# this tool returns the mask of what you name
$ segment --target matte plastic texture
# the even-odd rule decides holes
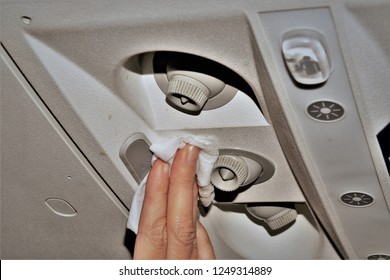
[[[386,234],[390,231],[390,215],[385,196],[386,190],[380,184],[367,142],[366,137],[356,105],[343,59],[331,15],[328,9],[314,9],[298,11],[288,11],[276,13],[265,13],[260,15],[262,21],[267,28],[267,39],[273,49],[272,54],[278,74],[284,82],[285,90],[278,92],[281,96],[289,114],[289,122],[295,125],[293,133],[305,146],[301,153],[306,157],[308,167],[314,176],[318,176],[318,180],[315,186],[322,196],[322,200],[328,203],[327,210],[337,216],[333,218],[333,222],[340,222],[339,226],[343,231],[339,236],[345,233],[347,239],[345,244],[349,243],[353,250],[350,256],[365,259],[367,254],[371,251],[381,247],[385,252],[390,250],[390,235]],[[303,89],[295,85],[289,78],[288,70],[283,66],[283,58],[277,50],[282,48],[280,38],[290,30],[297,29],[301,30],[303,25],[322,34],[324,39],[327,43],[328,54],[333,62],[333,71],[326,83],[320,87]],[[320,122],[309,117],[306,109],[311,103],[325,101],[340,105],[344,110],[343,117],[329,123],[325,119]],[[340,195],[349,192],[363,192],[375,197],[375,203],[368,205],[357,212],[357,207],[349,207],[340,201]],[[364,241],[369,234],[372,238],[369,244]],[[373,227],[382,229],[372,231]],[[355,219],[358,212],[360,219]],[[280,21],[281,16],[285,21]]]
[[[129,250],[123,245],[125,240],[126,209],[99,176],[75,146],[10,60],[2,49],[1,71],[2,75],[1,106],[1,259],[126,259],[130,257]]]
[[[327,196],[308,150],[286,92],[287,83],[291,82],[281,57],[281,36],[275,48],[267,32],[275,32],[262,22],[262,14],[288,10],[312,11],[316,7],[329,7],[333,21],[329,33],[337,32],[340,45],[363,126],[384,196],[390,200],[390,189],[387,171],[376,136],[389,122],[389,101],[390,75],[389,0],[364,1],[348,0],[284,1],[231,0],[221,1],[182,1],[179,8],[172,9],[174,1],[116,1],[108,10],[106,1],[93,1],[93,10],[81,8],[89,2],[61,1],[7,1],[1,0],[1,43],[59,123],[74,142],[88,160],[88,174],[99,174],[115,195],[105,187],[105,192],[117,207],[118,198],[128,208],[137,183],[117,154],[121,146],[133,133],[142,132],[152,141],[155,134],[169,135],[184,130],[193,133],[217,136],[221,148],[246,150],[271,160],[276,170],[272,178],[239,194],[233,201],[238,203],[255,202],[306,201],[294,178],[298,179],[308,201],[334,243],[346,258],[363,258],[375,254],[385,254],[380,243],[390,244],[385,230],[375,232],[375,239],[363,240],[367,247],[357,256],[351,246],[360,242],[360,229],[369,229],[364,222],[388,218],[388,212],[374,210],[366,215],[367,219],[352,219],[350,223],[356,223],[356,231],[348,231],[348,239],[343,231],[344,218],[340,222]],[[165,103],[165,97],[151,73],[142,75],[129,71],[126,62],[137,54],[159,50],[191,53],[221,63],[241,76],[253,89],[254,97],[239,91],[231,101],[220,108],[202,112],[201,117],[189,116],[173,109]],[[308,209],[299,213],[296,223],[277,235],[270,235],[262,223],[256,224],[234,205],[220,205],[202,219],[208,230],[219,258],[296,259],[339,258]],[[104,223],[100,220],[85,229],[85,223],[75,232],[68,232],[74,243],[96,241],[102,249],[92,253],[87,247],[61,247],[62,253],[70,258],[97,254],[102,258],[127,258],[127,252],[116,248],[115,244],[124,240],[118,236],[122,228],[109,203],[105,204],[106,196],[93,199],[92,206],[106,209]],[[13,257],[57,257],[52,249],[49,255],[44,247],[53,248],[47,235],[36,233],[39,244],[31,244],[29,252],[39,252],[38,256],[33,254],[23,255],[28,244],[4,242],[4,225],[15,222],[2,217],[2,255],[4,246],[12,246]],[[34,174],[19,171],[19,157],[9,156],[10,170],[18,170],[16,177],[29,181],[34,188],[55,181],[43,168]],[[23,198],[14,187],[9,202],[29,209],[28,215],[39,215],[41,206],[54,217],[61,218],[53,213],[44,204],[15,204]],[[14,93],[19,85],[2,82],[2,131],[3,121],[4,87]],[[7,108],[12,112],[19,112],[23,102],[15,102]],[[18,118],[7,118],[8,125],[14,128],[19,126]],[[89,200],[89,195],[80,203],[69,201],[80,214],[80,205]],[[54,166],[58,159],[45,157],[48,167]],[[80,233],[90,232],[98,224],[100,228],[88,236]],[[50,148],[50,138],[39,141]],[[385,201],[381,200],[374,203],[385,209]],[[26,220],[28,225],[34,226],[34,218]],[[83,170],[76,164],[72,164],[79,173]],[[283,18],[282,22],[290,24],[294,22]],[[354,218],[356,212],[347,207]],[[302,104],[302,114],[308,104]],[[341,146],[348,146],[351,142],[343,142]],[[2,185],[2,215],[4,194]],[[62,230],[66,223],[57,224]],[[2,163],[2,181],[5,168]],[[93,189],[92,196],[100,193]],[[78,195],[79,188],[71,192]],[[318,21],[315,16],[311,23]]]

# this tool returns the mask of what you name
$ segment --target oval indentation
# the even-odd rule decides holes
[[[369,260],[390,260],[390,255],[386,254],[374,254],[369,256],[366,258]]]
[[[344,116],[345,112],[344,108],[339,104],[335,102],[331,101],[327,101],[323,100],[324,101],[318,101],[313,103],[308,106],[307,111],[308,115],[312,118],[318,121],[329,122],[336,121],[340,119]]]
[[[77,212],[76,209],[74,209],[72,205],[66,201],[62,199],[56,198],[48,198],[50,199],[46,199],[45,203],[54,213],[60,216],[67,217],[71,217],[76,216]]]
[[[374,203],[374,197],[366,193],[358,192],[350,192],[343,194],[340,198],[341,202],[348,206],[359,207],[365,207],[370,205]]]

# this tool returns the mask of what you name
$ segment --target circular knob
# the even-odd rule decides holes
[[[235,178],[235,175],[230,169],[222,167],[220,168],[219,169],[219,174],[224,181],[228,181],[231,180]]]
[[[272,230],[276,230],[294,221],[297,217],[297,211],[293,208],[289,208],[274,206],[251,206],[247,205],[246,207],[248,211],[252,216],[256,218],[264,221]]]
[[[167,94],[166,99],[167,103],[178,110],[188,114],[199,114],[204,105],[208,99],[210,94],[210,90],[203,84],[195,79],[182,75],[173,75],[169,82]]]
[[[225,191],[233,191],[239,188],[246,179],[248,175],[248,168],[245,162],[241,158],[237,156],[227,155],[219,156],[214,166],[214,169],[211,175],[211,181],[214,186],[219,189]]]

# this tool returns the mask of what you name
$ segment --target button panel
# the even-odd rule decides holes
[[[379,182],[366,137],[375,137],[376,135],[366,135],[362,125],[343,59],[331,13],[327,8],[285,11],[260,14],[269,47],[268,51],[273,54],[271,58],[267,55],[264,59],[274,83],[284,85],[277,87],[276,91],[285,114],[291,124],[292,133],[298,144],[300,153],[313,180],[313,185],[324,205],[332,215],[339,218],[330,220],[339,239],[345,240],[344,248],[354,248],[344,253],[346,257],[365,259],[372,248],[381,248],[386,252],[390,250],[390,244],[384,233],[390,230],[389,210],[390,204]],[[300,36],[302,42],[303,37],[317,38],[324,48],[325,53],[331,64],[329,68],[329,76],[324,83],[302,86],[292,71],[302,70],[299,74],[314,77],[318,65],[314,64],[303,69],[298,62],[308,55],[311,61],[321,61],[315,57],[316,52],[306,49],[314,44],[307,41],[304,50],[291,48],[294,44],[290,42],[290,49],[295,51],[297,55],[293,62],[286,55],[286,40],[292,39],[296,40]],[[369,243],[361,242],[367,235],[372,237]],[[322,211],[314,204],[313,210]],[[305,189],[309,194],[314,190]],[[304,35],[301,30],[309,30]],[[371,229],[381,227],[381,231]],[[260,39],[265,34],[258,34]]]

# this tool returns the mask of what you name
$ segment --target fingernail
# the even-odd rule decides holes
[[[199,152],[198,148],[192,145],[190,145],[187,150],[186,154],[186,158],[187,162],[192,163],[196,163],[198,159],[198,156]]]
[[[164,163],[163,169],[164,175],[169,175],[169,164],[165,162]]]

